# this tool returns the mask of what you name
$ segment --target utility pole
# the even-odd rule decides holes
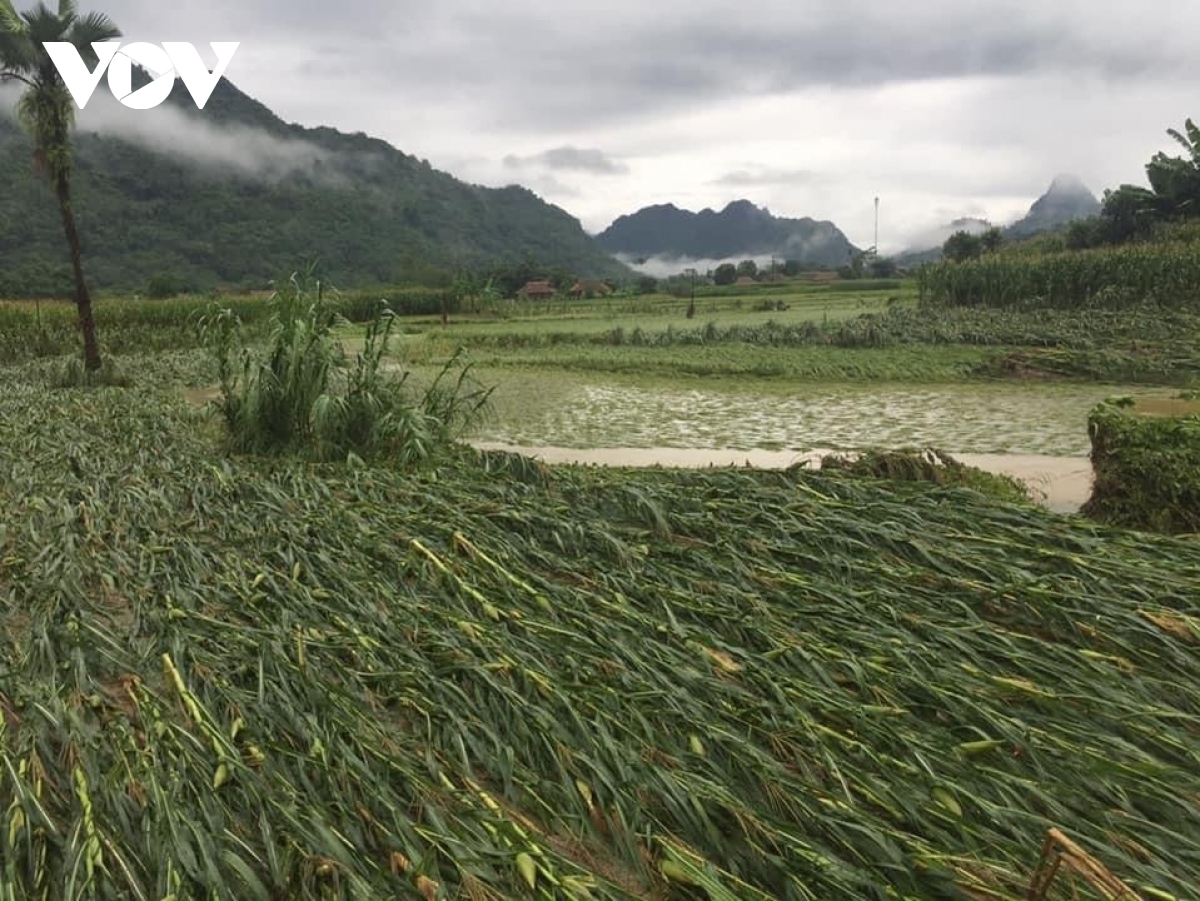
[[[875,255],[878,256],[878,234],[879,212],[879,198],[877,195],[874,200],[875,211],[874,234],[874,239],[873,250]]]

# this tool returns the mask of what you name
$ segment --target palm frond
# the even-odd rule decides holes
[[[1190,118],[1185,121],[1185,134],[1173,128],[1167,129],[1167,134],[1179,144],[1188,154],[1193,165],[1200,162],[1200,129]]]
[[[21,27],[11,32],[0,27],[0,78],[18,80],[27,82],[27,77],[36,66],[37,55],[35,47]]]
[[[1190,152],[1192,148],[1188,139],[1183,136],[1180,132],[1175,129],[1171,128],[1167,130],[1167,134],[1183,147]]]
[[[75,19],[77,15],[77,3],[73,0],[59,0],[58,13],[58,17],[65,21],[69,21]]]
[[[75,20],[72,25],[67,38],[78,49],[85,59],[94,59],[95,55],[90,44],[109,41],[121,37],[122,33],[112,20],[105,13],[91,12]]]
[[[64,40],[72,22],[61,20],[55,12],[46,7],[44,3],[39,3],[36,7],[21,13],[25,31],[35,47],[40,47],[44,42]]]
[[[0,33],[8,33],[13,34],[20,33],[23,29],[23,24],[13,5],[12,0],[0,0]]]

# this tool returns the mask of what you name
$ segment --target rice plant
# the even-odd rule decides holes
[[[40,369],[6,369],[0,408],[0,899],[518,898],[797,901],[1024,897],[1048,828],[1056,826],[1146,898],[1194,899],[1200,880],[1200,544],[1103,528],[949,486],[892,486],[826,472],[550,470],[496,455],[429,468],[318,466],[295,458],[224,457],[158,368],[133,391],[62,392],[48,404]]]

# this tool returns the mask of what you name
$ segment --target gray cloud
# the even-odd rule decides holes
[[[367,132],[462,176],[493,185],[518,179],[548,197],[561,198],[592,230],[652,202],[718,208],[743,195],[784,215],[832,219],[860,246],[872,242],[872,197],[882,194],[881,244],[973,212],[1000,223],[1021,215],[1057,170],[1076,172],[1095,190],[1142,178],[1142,165],[1157,150],[1175,151],[1163,131],[1193,114],[1200,62],[1191,44],[1200,27],[1200,3],[1173,0],[1145,6],[1077,0],[996,0],[984,6],[953,0],[842,0],[797,11],[792,0],[749,0],[733,11],[726,0],[664,0],[651,6],[631,0],[561,6],[546,0],[513,0],[489,5],[470,0],[419,3],[415,0],[185,0],[163,5],[137,0],[83,0],[107,11],[132,41],[192,40],[207,58],[207,40],[242,41],[226,77],[288,121]],[[185,141],[164,128],[142,138],[234,167],[256,156],[283,168],[306,165],[306,148],[268,146],[230,155],[228,135]],[[572,151],[558,162],[539,148]]]
[[[149,8],[142,0],[115,0],[105,6],[119,24],[194,34],[197,40],[240,39],[245,43],[230,71],[261,73],[290,68],[285,54],[251,60],[256,48],[292,46],[296,64],[317,67],[346,87],[390,84],[393,96],[466,101],[487,125],[505,124],[540,130],[651,115],[686,104],[709,104],[728,97],[822,86],[841,88],[961,77],[1008,77],[1034,71],[1093,72],[1115,80],[1194,70],[1194,55],[1185,36],[1200,26],[1200,13],[1179,3],[1148,16],[1066,0],[1033,8],[1026,2],[998,0],[985,6],[938,0],[904,5],[852,0],[798,14],[783,0],[755,0],[732,16],[725,2],[666,0],[649,11],[631,0],[564,11],[546,0],[521,0],[485,7],[456,0],[437,5],[350,0],[333,5],[268,1]],[[310,85],[293,84],[291,92],[310,90]]]
[[[816,172],[803,169],[778,169],[752,164],[744,168],[728,172],[709,182],[713,185],[737,188],[786,184],[808,184],[819,178]]]
[[[601,175],[619,175],[626,174],[630,171],[628,166],[614,159],[599,149],[580,148],[571,146],[561,146],[530,156],[506,155],[503,161],[507,168],[524,168],[532,166],[540,166],[553,170],[578,171]]]

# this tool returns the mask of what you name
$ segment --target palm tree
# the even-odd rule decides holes
[[[71,134],[75,110],[73,99],[44,46],[44,42],[66,41],[73,44],[89,67],[94,67],[98,61],[90,44],[120,37],[121,33],[106,15],[98,13],[79,15],[75,0],[59,0],[57,13],[41,2],[32,9],[17,15],[11,0],[0,0],[0,81],[17,81],[26,88],[19,102],[17,115],[34,140],[34,163],[39,172],[47,177],[56,192],[64,231],[69,247],[75,282],[75,301],[84,343],[85,370],[100,370],[101,362],[90,295],[84,278],[79,237],[71,204],[70,179],[72,165]]]
[[[1186,137],[1175,129],[1168,129],[1166,133],[1175,140],[1187,151],[1193,166],[1200,168],[1200,129],[1190,118],[1185,121]]]
[[[1188,154],[1185,158],[1169,157],[1163,152],[1156,153],[1146,168],[1148,180],[1157,197],[1159,209],[1167,215],[1180,214],[1186,217],[1200,216],[1200,129],[1190,118],[1185,121],[1184,134],[1172,128],[1166,131]]]

